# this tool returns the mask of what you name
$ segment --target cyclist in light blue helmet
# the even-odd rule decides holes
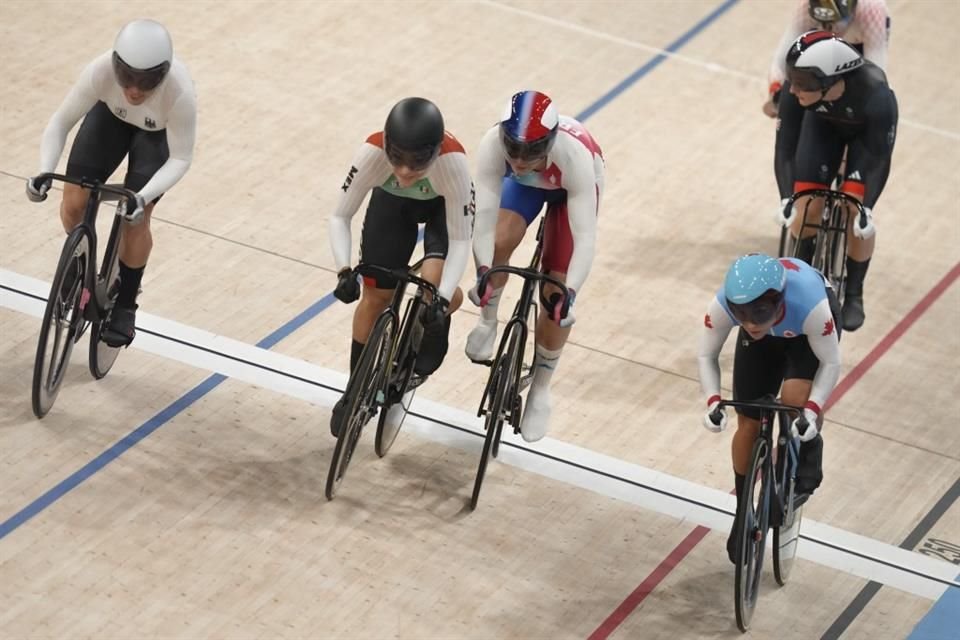
[[[711,298],[705,317],[699,352],[700,381],[708,409],[703,421],[705,428],[716,433],[726,428],[726,415],[717,424],[710,418],[721,398],[719,355],[731,330],[739,326],[733,369],[733,400],[756,401],[768,395],[780,396],[785,404],[804,407],[803,421],[796,420],[791,428],[802,440],[796,491],[808,494],[813,492],[821,482],[822,439],[819,434],[822,424],[822,413],[840,374],[839,321],[840,308],[833,290],[819,272],[800,260],[789,258],[778,259],[762,254],[750,254],[739,258],[730,266],[721,289]],[[739,509],[740,501],[752,446],[759,432],[760,411],[738,408],[738,427],[733,439],[732,454]],[[735,530],[731,532],[727,546],[732,562],[734,557]]]

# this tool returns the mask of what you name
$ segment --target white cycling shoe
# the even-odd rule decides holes
[[[492,360],[497,331],[497,325],[496,321],[489,323],[481,319],[468,336],[465,351],[469,359],[476,361]]]
[[[520,427],[522,437],[525,441],[530,443],[538,441],[545,436],[548,428],[550,414],[552,409],[549,388],[531,388],[527,396]]]

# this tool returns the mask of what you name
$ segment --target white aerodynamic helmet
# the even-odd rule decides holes
[[[148,19],[139,19],[126,24],[116,37],[112,57],[114,70],[118,83],[125,88],[134,86],[143,91],[149,91],[156,88],[165,78],[171,66],[173,55],[172,41],[168,32],[162,24]]]

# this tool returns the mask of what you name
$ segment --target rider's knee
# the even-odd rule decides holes
[[[388,289],[380,288],[364,283],[358,308],[362,308],[365,310],[375,309],[378,311],[388,307],[395,289]]]
[[[74,227],[82,222],[86,206],[88,191],[72,185],[66,185],[73,188],[64,188],[63,197],[61,201],[60,212],[62,221],[66,227]]]
[[[495,234],[495,250],[497,253],[506,252],[510,253],[517,248],[522,241],[526,232],[527,226],[525,219],[519,213],[501,210],[500,223],[497,224]],[[509,215],[504,215],[504,213],[509,213]]]

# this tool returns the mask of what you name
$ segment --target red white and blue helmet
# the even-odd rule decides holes
[[[508,158],[519,160],[538,160],[547,156],[556,138],[559,121],[559,115],[550,98],[544,94],[537,91],[522,91],[513,95],[500,120],[501,143]]]

